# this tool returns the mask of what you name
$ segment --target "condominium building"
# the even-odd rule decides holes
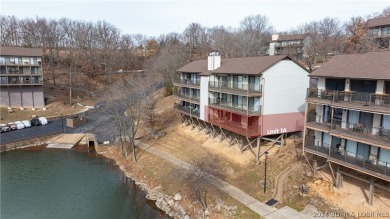
[[[1,107],[30,107],[35,108],[44,106],[42,64],[42,49],[34,48],[10,47],[2,46],[0,49],[0,69]]]
[[[194,61],[177,70],[177,77],[174,83],[175,87],[175,95],[178,101],[175,105],[184,118],[196,121],[198,125],[204,125],[214,131],[221,131],[221,135],[229,139],[231,143],[239,143],[242,151],[246,145],[245,141],[252,142],[254,138],[293,132],[302,131],[304,126],[305,90],[309,82],[308,71],[285,55],[221,59],[217,52],[212,52],[206,60]]]
[[[385,17],[370,19],[367,21],[368,35],[376,46],[381,49],[385,48],[389,48],[390,50],[390,16],[386,16],[388,17]]]
[[[273,36],[272,34],[272,39],[269,45],[269,49],[268,54],[271,55],[288,55],[295,58],[301,58],[304,54],[304,47],[308,42],[308,34],[294,34],[286,35],[274,34]]]
[[[329,165],[335,178],[336,187],[341,185],[341,175],[348,175],[354,177],[360,176],[363,181],[370,180],[370,199],[372,204],[373,185],[377,186],[374,181],[390,181],[390,56],[390,51],[370,52],[363,54],[337,55],[309,75],[318,78],[318,85],[308,89],[306,101],[307,105],[307,114],[305,127],[304,152],[313,155],[315,161],[326,161]]]

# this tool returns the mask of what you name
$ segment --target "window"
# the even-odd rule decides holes
[[[371,29],[370,33],[371,34],[369,35],[373,37],[378,36],[378,30],[376,27],[375,29]]]
[[[386,94],[390,94],[390,81],[386,81],[385,84],[385,92]]]
[[[390,35],[390,26],[388,27],[382,27],[381,31],[381,35],[383,36]]]
[[[0,64],[5,64],[5,58],[4,57],[0,57]]]
[[[351,80],[351,90],[355,92],[362,93],[375,93],[376,87],[376,81],[360,80]]]
[[[326,79],[326,90],[331,91],[344,91],[345,89],[345,79]]]

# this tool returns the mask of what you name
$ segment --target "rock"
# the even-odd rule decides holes
[[[172,211],[171,210],[168,214],[170,218],[171,216],[171,219],[174,215],[174,212]]]
[[[177,202],[176,201],[173,207],[173,209],[177,210],[179,206],[179,203]]]
[[[32,111],[35,111],[37,109],[33,108],[32,107]]]
[[[205,216],[209,216],[210,213],[208,209],[207,208],[204,212]]]
[[[12,107],[7,107],[8,110],[12,110]]]
[[[314,183],[318,185],[322,183],[322,181],[320,180],[316,180]]]
[[[46,111],[48,109],[45,107],[43,107],[42,110]]]
[[[32,115],[32,119],[36,118],[37,116],[36,115]]]
[[[176,202],[172,199],[170,199],[170,201],[169,199],[167,203],[169,204],[169,206],[173,207],[175,203]]]
[[[179,193],[177,193],[174,197],[175,202],[176,201],[180,201],[182,198],[181,194]]]
[[[182,207],[183,206],[178,206],[177,210],[176,211],[179,217],[179,218],[183,218],[184,217],[185,219],[185,215],[186,213]]]
[[[186,215],[185,214],[184,219],[191,219],[190,216]]]
[[[20,110],[23,111],[24,109],[24,107],[20,107]]]
[[[161,198],[157,199],[155,203],[156,203],[156,205],[159,209],[163,210],[164,204],[165,201]]]

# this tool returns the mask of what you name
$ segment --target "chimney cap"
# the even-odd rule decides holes
[[[218,50],[212,50],[210,54],[210,56],[218,56],[219,55]]]

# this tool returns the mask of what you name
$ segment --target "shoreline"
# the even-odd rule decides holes
[[[146,199],[153,202],[157,208],[163,212],[168,216],[172,218],[187,219],[191,218],[186,212],[181,204],[182,199],[182,195],[179,193],[177,193],[173,196],[168,195],[161,192],[158,190],[162,187],[159,185],[153,188],[148,182],[141,179],[141,177],[135,172],[141,172],[135,168],[137,168],[137,163],[133,163],[132,166],[134,168],[127,168],[122,164],[132,158],[130,157],[124,158],[118,155],[117,146],[112,145],[108,146],[95,146],[96,153],[100,155],[113,161],[116,166],[122,171],[125,176],[131,180],[141,189],[146,193]],[[113,153],[112,150],[116,150]],[[133,162],[132,160],[128,162]]]

